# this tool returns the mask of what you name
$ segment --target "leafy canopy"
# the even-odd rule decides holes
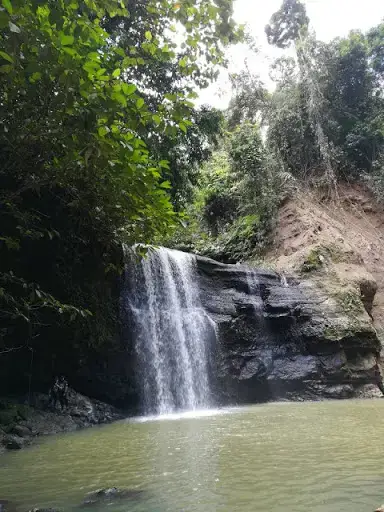
[[[101,294],[94,292],[95,276],[100,275],[99,263],[107,272],[119,270],[120,263],[118,255],[122,241],[129,244],[155,242],[176,226],[177,218],[170,199],[174,180],[168,180],[178,174],[178,157],[170,154],[174,167],[171,173],[167,149],[174,144],[182,149],[184,136],[194,137],[197,123],[193,102],[197,87],[206,86],[225,62],[225,45],[240,39],[242,35],[232,20],[232,0],[167,1],[162,0],[0,0],[0,150],[2,164],[0,171],[0,284],[1,318],[5,326],[5,337],[29,336],[21,325],[32,324],[39,332],[47,309],[84,318],[80,311],[102,312]]]
[[[280,48],[286,48],[299,38],[301,33],[305,33],[309,22],[305,7],[300,0],[284,0],[280,9],[272,15],[270,23],[266,26],[265,30],[269,44],[275,45]]]

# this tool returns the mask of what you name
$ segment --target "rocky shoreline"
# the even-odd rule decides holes
[[[7,450],[17,450],[30,445],[42,436],[68,432],[101,424],[110,423],[125,417],[122,411],[108,404],[87,397],[70,389],[69,394],[69,407],[63,411],[58,408],[48,408],[49,398],[46,394],[34,393],[29,400],[29,405],[27,400],[0,400],[0,454]]]

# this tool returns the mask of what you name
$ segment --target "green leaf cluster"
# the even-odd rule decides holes
[[[241,39],[241,31],[232,20],[232,0],[202,0],[195,6],[185,0],[177,4],[164,0],[3,0],[0,16],[0,148],[2,165],[0,171],[0,274],[5,281],[0,299],[0,317],[4,328],[0,333],[0,347],[17,344],[17,339],[30,340],[40,336],[42,350],[60,351],[56,344],[48,345],[59,324],[63,327],[59,342],[74,347],[94,339],[95,345],[116,335],[118,310],[116,284],[122,269],[121,245],[156,243],[173,230],[178,221],[174,207],[179,175],[184,174],[187,163],[179,157],[189,145],[191,162],[202,161],[206,136],[197,124],[202,116],[193,108],[196,87],[207,86],[225,62],[224,51],[226,45]],[[171,32],[173,26],[182,27],[182,42],[176,44]],[[67,311],[75,326],[62,325],[59,320]],[[85,310],[93,313],[92,319],[82,315]],[[24,294],[31,289],[35,290],[33,298]]]

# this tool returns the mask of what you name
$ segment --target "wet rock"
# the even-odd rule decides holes
[[[25,443],[23,439],[17,436],[11,435],[7,435],[2,439],[2,443],[5,448],[9,450],[17,450],[21,449],[24,445]]]
[[[88,507],[100,504],[100,503],[107,504],[111,504],[118,500],[134,500],[141,497],[144,491],[140,490],[133,490],[121,489],[114,487],[111,488],[99,489],[88,494],[85,499],[81,505],[83,507]]]
[[[19,437],[26,438],[30,437],[32,436],[32,432],[31,429],[26,426],[19,424],[16,425],[12,427],[11,433],[14,434]]]
[[[57,509],[49,508],[34,508],[32,509],[31,509],[27,512],[61,512]]]
[[[71,389],[69,396],[69,407],[63,411],[58,408],[48,408],[49,396],[41,393],[35,393],[31,394],[30,399],[31,404],[28,408],[28,417],[19,417],[11,424],[0,430],[0,453],[6,449],[17,450],[30,444],[36,436],[47,435],[73,431],[78,429],[122,419],[125,415],[113,406],[104,403],[87,397],[78,393]],[[20,404],[16,403],[12,406],[22,408]],[[19,402],[23,403],[22,397]]]
[[[328,289],[323,279],[320,287],[308,277],[304,280],[290,278],[285,285],[277,273],[261,269],[253,269],[251,277],[247,267],[242,265],[227,265],[203,258],[197,257],[197,268],[199,273],[202,303],[210,317],[217,323],[217,344],[212,348],[214,367],[212,379],[215,383],[215,391],[221,403],[243,403],[272,400],[291,400],[333,398],[369,397],[376,396],[376,391],[372,390],[374,383],[374,369],[381,345],[368,313],[376,291],[375,283],[367,277],[356,282],[353,288],[345,289],[335,281]],[[256,279],[252,291],[249,285],[249,278]]]

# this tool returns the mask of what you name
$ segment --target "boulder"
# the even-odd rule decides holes
[[[6,448],[10,450],[18,450],[22,448],[25,444],[25,441],[21,438],[17,436],[13,435],[6,435],[2,440],[2,445]]]
[[[32,432],[31,429],[26,426],[20,424],[16,424],[18,425],[13,426],[11,432],[13,434],[14,434],[19,437],[26,438],[30,437],[32,436]]]

